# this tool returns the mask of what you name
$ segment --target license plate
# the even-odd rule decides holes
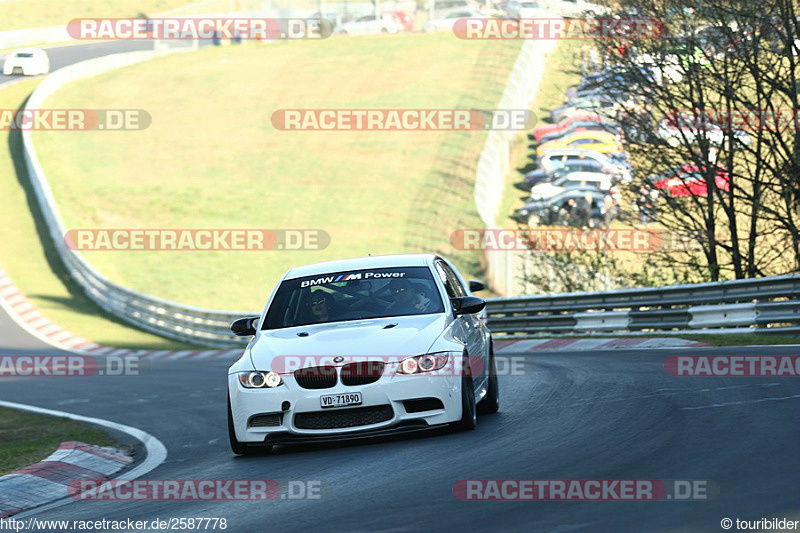
[[[320,397],[320,404],[322,408],[331,407],[341,407],[349,405],[357,405],[362,403],[362,393],[345,393],[343,394],[338,394],[324,395]]]

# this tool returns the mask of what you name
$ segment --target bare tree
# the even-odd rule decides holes
[[[626,93],[619,117],[625,129],[630,153],[639,174],[636,188],[642,185],[659,191],[659,223],[695,244],[682,252],[664,251],[649,260],[691,272],[698,281],[750,277],[786,272],[800,265],[800,237],[798,215],[800,196],[800,145],[796,117],[798,106],[798,21],[794,0],[772,0],[766,4],[736,0],[705,0],[696,11],[685,9],[682,3],[633,0],[625,5],[636,9],[640,16],[664,20],[667,34],[659,39],[636,38],[626,43],[621,54],[610,48],[607,64],[614,73],[602,82],[608,89]],[[598,41],[597,46],[608,48],[608,41]]]

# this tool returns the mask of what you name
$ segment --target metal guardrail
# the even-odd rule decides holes
[[[109,280],[96,271],[80,254],[67,247],[64,241],[66,229],[54,199],[52,191],[33,145],[30,129],[22,131],[24,157],[30,181],[58,255],[72,278],[95,304],[109,313],[144,330],[166,337],[191,343],[217,347],[243,346],[247,340],[235,336],[230,332],[229,325],[236,318],[260,313],[210,310],[178,304],[123,287]],[[67,83],[114,69],[151,59],[155,54],[149,51],[117,54],[82,62],[59,70],[49,75],[32,94],[27,103],[26,109],[41,109],[46,99]]]
[[[520,337],[547,334],[642,334],[647,332],[698,333],[732,332],[747,333],[779,333],[790,334],[800,332],[800,273],[781,276],[719,282],[597,292],[588,292],[492,299],[487,304],[488,325],[495,335]]]

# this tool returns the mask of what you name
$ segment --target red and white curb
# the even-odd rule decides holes
[[[198,360],[215,359],[235,359],[241,356],[243,349],[193,351],[193,350],[174,351],[170,350],[140,350],[124,349],[97,344],[63,329],[44,316],[13,283],[4,270],[0,269],[0,305],[15,322],[33,336],[57,349],[84,355],[121,357],[125,356],[174,361],[186,359]]]
[[[575,338],[535,339],[513,340],[495,340],[494,344],[497,353],[513,353],[566,351],[596,351],[620,349],[653,349],[708,346],[706,343],[677,338],[665,337],[624,337],[620,338],[600,338],[596,339],[588,338],[579,339]]]
[[[93,480],[104,481],[131,464],[134,459],[114,448],[99,447],[77,442],[65,442],[60,445],[58,450],[42,461],[7,475],[0,477],[0,518],[5,518],[34,507],[46,504],[69,496],[68,485],[75,480]]]

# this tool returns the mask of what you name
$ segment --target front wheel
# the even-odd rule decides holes
[[[493,343],[490,347],[490,358],[488,383],[486,396],[478,403],[477,408],[478,413],[483,414],[492,414],[498,412],[499,408],[499,401],[500,397],[496,366],[494,354]]]
[[[236,437],[234,428],[231,408],[230,397],[228,397],[227,411],[228,421],[228,429],[231,451],[237,455],[258,455],[270,453],[272,446],[270,445],[252,446],[239,442]]]
[[[477,412],[475,398],[474,387],[470,369],[467,366],[466,375],[462,377],[461,390],[462,418],[458,421],[451,424],[452,428],[459,431],[464,431],[473,430],[477,424]]]

